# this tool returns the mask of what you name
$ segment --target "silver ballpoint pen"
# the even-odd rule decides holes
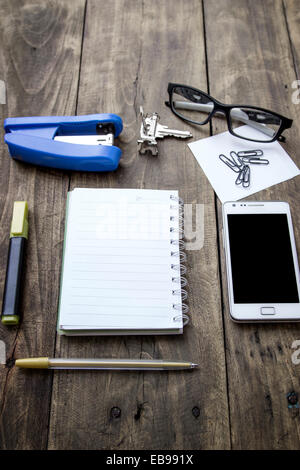
[[[199,365],[191,362],[179,361],[154,360],[134,359],[87,359],[65,358],[56,358],[41,357],[37,358],[16,359],[15,365],[22,368],[41,369],[87,369],[91,370],[95,369],[102,370],[171,370],[194,369]]]

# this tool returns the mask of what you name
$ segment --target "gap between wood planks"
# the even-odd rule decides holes
[[[229,387],[228,368],[226,346],[225,320],[224,315],[225,315],[224,302],[223,281],[222,276],[221,255],[220,251],[221,249],[220,232],[220,228],[219,224],[217,202],[217,196],[214,191],[214,205],[216,225],[217,244],[218,264],[218,270],[220,281],[219,285],[220,287],[221,309],[222,319],[223,343],[223,348],[225,356],[225,367],[226,387],[227,399],[228,415],[229,435],[230,449],[232,449],[232,440],[231,419],[231,415],[229,393]],[[203,30],[204,41],[205,57],[206,72],[207,88],[207,93],[210,94],[209,70],[208,61],[207,44],[207,40],[205,20],[205,11],[204,0],[201,0],[202,6]],[[210,136],[214,135],[213,134],[212,122],[210,119],[209,124],[210,132]]]
[[[83,18],[83,25],[82,30],[81,45],[79,65],[79,69],[77,89],[76,96],[75,111],[75,115],[77,115],[78,103],[79,92],[80,86],[80,82],[82,63],[83,47],[86,22],[87,2],[89,0],[85,0]],[[50,431],[51,411],[52,407],[53,389],[53,384],[54,374],[52,370],[51,372],[50,391],[50,395],[48,411],[48,423],[46,439],[45,449],[49,449],[49,435]],[[70,191],[72,173],[68,171],[68,186],[67,191]],[[55,357],[57,340],[57,331],[55,334],[53,352],[53,357]]]

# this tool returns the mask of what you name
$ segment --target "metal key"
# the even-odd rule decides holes
[[[182,131],[170,129],[166,126],[159,124],[158,122],[160,118],[157,113],[153,113],[150,115],[145,115],[141,106],[140,108],[140,112],[142,120],[140,131],[140,139],[136,142],[138,142],[138,151],[143,154],[149,151],[154,155],[158,155],[158,148],[156,139],[161,138],[168,136],[183,138],[188,138],[193,136],[189,131]]]
[[[169,129],[168,126],[162,125],[158,123],[157,124],[155,134],[156,139],[157,138],[163,138],[167,136],[169,136],[181,138],[187,138],[192,137],[192,133],[188,131],[184,131]]]

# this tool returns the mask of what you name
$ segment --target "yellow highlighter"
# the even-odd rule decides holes
[[[3,324],[8,325],[17,325],[20,320],[20,301],[21,295],[23,267],[24,261],[25,249],[28,236],[28,206],[26,201],[16,201],[14,204],[9,246],[5,284],[3,298],[1,319]]]

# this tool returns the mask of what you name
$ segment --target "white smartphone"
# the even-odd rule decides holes
[[[240,322],[267,322],[300,321],[300,286],[298,261],[290,211],[288,203],[284,202],[251,202],[228,202],[223,205],[223,237],[226,260],[230,313],[232,320]]]

